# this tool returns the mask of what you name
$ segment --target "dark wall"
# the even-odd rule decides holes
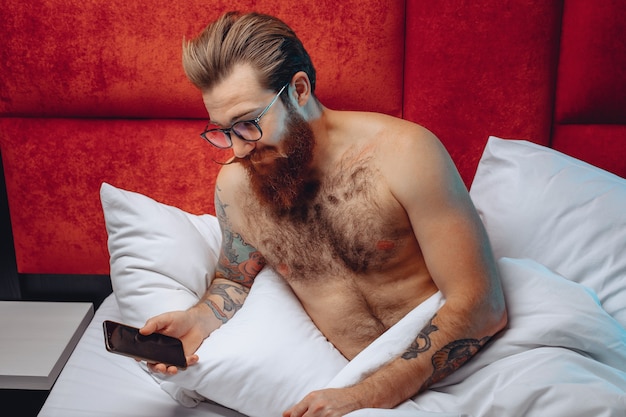
[[[16,268],[15,257],[7,197],[1,154],[0,155],[0,299],[5,300],[19,300],[21,296]]]
[[[42,301],[85,301],[94,303],[97,308],[105,297],[112,292],[110,277],[106,275],[55,275],[19,274],[17,271],[7,196],[1,157],[0,158],[0,300],[7,301],[19,300]]]

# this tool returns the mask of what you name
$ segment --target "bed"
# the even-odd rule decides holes
[[[192,36],[220,12],[234,8],[270,12],[286,20],[302,38],[319,70],[319,99],[330,107],[383,112],[422,124],[434,132],[449,150],[485,223],[502,275],[510,318],[507,329],[455,374],[393,410],[358,410],[350,416],[623,416],[626,412],[626,102],[626,5],[619,1],[588,2],[581,0],[529,2],[484,0],[472,2],[347,0],[338,5],[312,0],[213,1],[155,2],[150,9],[119,1],[56,1],[34,4],[6,0],[3,5],[0,95],[0,143],[18,273],[24,278],[37,273],[81,279],[95,274],[109,277],[114,292],[105,298],[51,391],[39,416],[275,416],[313,388],[348,385],[407,346],[407,329],[419,327],[446,301],[436,295],[416,309],[348,364],[312,324],[286,285],[270,269],[262,272],[241,312],[200,346],[201,363],[174,377],[157,377],[133,360],[106,352],[101,323],[106,319],[138,325],[153,314],[194,304],[210,280],[219,243],[212,194],[218,165],[227,155],[210,148],[197,137],[206,117],[199,95],[186,81],[180,67],[180,39]]]

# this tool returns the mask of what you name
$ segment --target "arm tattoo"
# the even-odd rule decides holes
[[[216,215],[218,219],[223,236],[224,242],[222,245],[222,248],[230,248],[229,253],[225,254],[228,259],[236,258],[236,255],[232,249],[233,235],[231,231],[232,225],[226,214],[226,209],[229,205],[224,204],[219,197],[219,193],[221,190],[216,186],[215,201]]]
[[[223,308],[221,308],[213,301],[209,299],[205,300],[205,302],[214,313],[216,318],[218,318],[222,323],[226,323],[232,315],[238,311],[244,303],[233,300],[227,290],[231,289],[237,293],[237,295],[244,295],[248,292],[237,286],[225,284],[216,284],[211,287],[211,293],[220,296],[223,300]]]
[[[265,265],[266,261],[260,252],[246,242],[241,235],[232,231],[232,226],[225,211],[228,206],[222,203],[219,197],[219,187],[215,195],[215,201],[216,213],[219,220],[222,231],[222,240],[221,250],[216,272],[216,277],[223,278],[236,282],[248,288],[252,286],[255,277]]]
[[[406,351],[402,356],[402,358],[408,360],[417,357],[421,353],[428,351],[430,349],[431,345],[430,333],[439,330],[437,326],[433,325],[432,322],[436,316],[436,314],[429,322],[420,332],[414,342],[410,345]]]
[[[454,341],[448,344],[433,355],[431,360],[433,365],[433,373],[425,382],[422,387],[423,389],[441,380],[455,371],[475,355],[490,339],[489,335],[479,340],[475,339],[462,339]],[[404,360],[409,360],[417,357],[421,354],[430,350],[432,344],[430,334],[440,329],[432,323],[436,316],[436,314],[420,332],[414,341],[401,356]]]
[[[424,384],[423,388],[431,385],[441,380],[455,371],[468,361],[490,340],[489,335],[479,340],[475,339],[462,339],[454,341],[450,343],[433,355],[432,359],[433,369],[433,373]]]

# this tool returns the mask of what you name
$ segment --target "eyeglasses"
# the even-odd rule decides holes
[[[255,142],[261,139],[263,134],[259,122],[277,100],[281,94],[289,84],[284,85],[269,104],[255,119],[239,121],[232,124],[230,128],[223,129],[219,128],[208,129],[209,122],[200,136],[204,139],[217,148],[226,149],[231,148],[233,144],[232,141],[231,132],[244,141]]]

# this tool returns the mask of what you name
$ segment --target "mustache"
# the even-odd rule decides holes
[[[225,161],[219,161],[214,158],[211,160],[216,164],[224,166],[237,163],[240,163],[244,165],[253,165],[258,162],[270,160],[289,159],[289,155],[285,152],[280,151],[275,149],[268,149],[258,150],[258,149],[243,157],[232,156]]]
[[[265,148],[261,149],[255,149],[254,151],[242,158],[235,157],[234,159],[238,162],[246,164],[268,163],[269,162],[283,159],[285,160],[290,158],[287,152],[279,150],[278,148]]]

